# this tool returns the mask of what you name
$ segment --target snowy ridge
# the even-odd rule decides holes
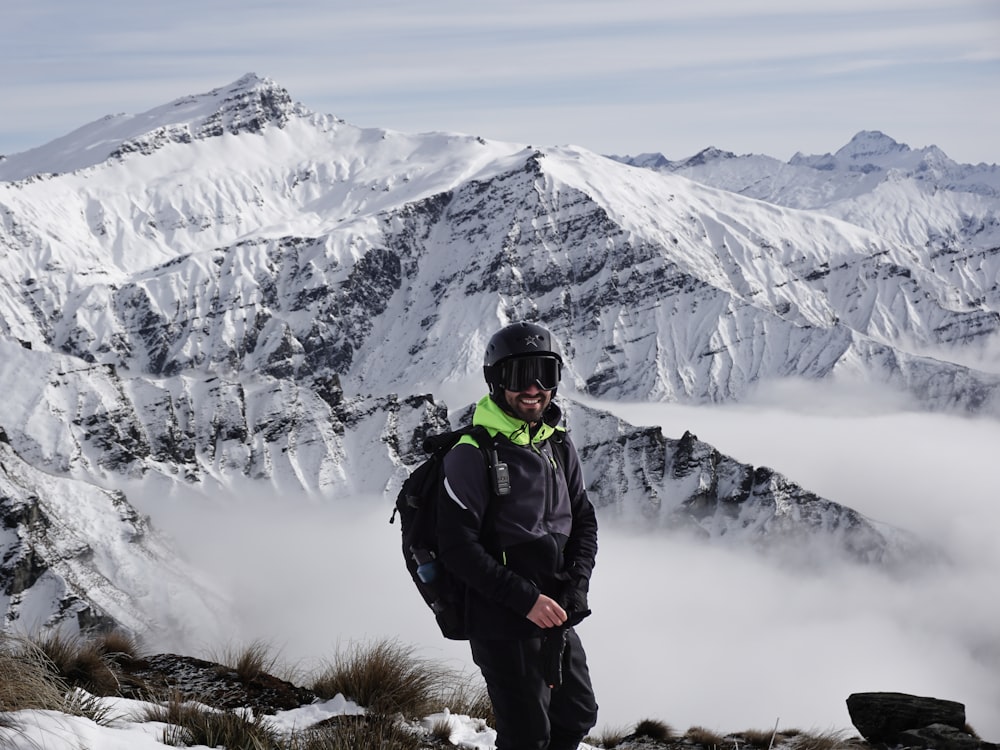
[[[573,402],[566,409],[572,435],[585,437],[580,454],[587,473],[589,492],[602,511],[602,516],[642,528],[679,529],[713,540],[757,545],[771,553],[799,554],[808,548],[808,556],[815,558],[821,551],[861,562],[892,566],[934,559],[938,554],[931,545],[901,530],[872,521],[852,509],[817,496],[768,467],[754,467],[727,456],[687,431],[678,439],[666,438],[659,428],[636,429],[611,416]]]
[[[798,153],[786,163],[764,155],[740,155],[709,148],[688,160],[672,161],[658,154],[614,158],[645,168],[682,175],[701,183],[778,205],[821,212],[872,231],[892,244],[907,247],[917,265],[936,274],[951,287],[948,305],[998,310],[998,248],[1000,244],[1000,165],[956,163],[935,146],[914,150],[877,131],[863,131],[835,153],[811,156]]]
[[[776,168],[773,160],[707,151],[681,169],[659,163],[647,170],[574,148],[536,148],[444,133],[411,135],[358,127],[305,110],[274,82],[251,74],[228,86],[136,115],[111,117],[0,163],[0,383],[10,397],[0,402],[0,421],[17,459],[63,478],[45,490],[67,498],[77,482],[88,492],[122,477],[207,485],[247,479],[328,499],[367,491],[391,494],[418,456],[419,435],[449,425],[448,408],[429,394],[478,374],[483,342],[498,326],[519,318],[545,321],[570,355],[563,394],[703,403],[740,399],[760,381],[785,378],[855,378],[892,384],[928,409],[1000,415],[1000,376],[979,360],[1000,327],[994,193],[919,189],[863,165],[913,156],[877,137],[865,137],[834,158]],[[607,514],[688,528],[714,539],[822,538],[854,560],[889,563],[924,553],[917,542],[804,490],[773,470],[739,464],[688,434],[672,439],[574,406],[569,409],[597,502]],[[692,181],[723,164],[756,186],[801,173],[803,195],[824,193],[821,175],[836,175],[833,194],[853,197],[857,214],[896,216],[891,233],[825,207],[821,211]],[[94,616],[145,624],[156,615],[123,611],[138,582],[111,578],[124,594],[115,603],[90,602]],[[928,151],[955,184],[993,184],[990,167],[958,172]],[[87,590],[86,571],[63,567],[64,586]],[[59,623],[63,606],[55,596],[41,621]],[[915,230],[907,217],[912,204],[928,209]],[[7,617],[18,617],[20,603],[11,599]]]
[[[100,489],[90,484],[42,472],[23,461],[12,448],[4,434],[0,433],[0,548],[2,554],[0,606],[4,612],[4,631],[32,633],[43,627],[67,626],[71,630],[117,626],[129,631],[185,640],[204,627],[205,633],[220,637],[221,596],[199,582],[197,572],[178,560],[166,540],[160,538],[134,510],[122,493]],[[191,613],[203,613],[200,620],[191,617]]]
[[[111,115],[84,126],[43,146],[9,156],[0,163],[0,179],[20,180],[39,175],[78,171],[137,152],[147,155],[170,143],[188,143],[193,140],[243,132],[258,133],[269,125],[280,128],[294,115],[306,114],[306,110],[292,102],[287,92],[272,81],[248,74],[232,84],[201,95],[184,97],[137,115]]]

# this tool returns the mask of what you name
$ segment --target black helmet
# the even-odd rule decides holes
[[[484,358],[484,375],[492,396],[497,397],[503,389],[515,391],[523,390],[532,383],[536,383],[541,389],[555,391],[561,376],[562,360],[558,345],[548,330],[536,324],[525,322],[520,322],[505,327],[493,335],[487,345]]]

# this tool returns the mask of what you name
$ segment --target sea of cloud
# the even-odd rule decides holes
[[[890,573],[831,561],[796,567],[740,549],[604,525],[591,597],[594,615],[580,626],[601,708],[599,727],[627,727],[644,718],[657,718],[682,731],[697,724],[720,732],[780,727],[819,730],[852,729],[844,700],[853,692],[900,691],[964,702],[969,723],[986,739],[1000,739],[1000,603],[995,594],[1000,565],[1000,515],[994,466],[1000,433],[998,421],[921,413],[888,392],[788,384],[763,390],[740,406],[693,407],[659,404],[600,404],[637,425],[662,425],[665,435],[678,438],[686,429],[740,461],[771,467],[818,494],[939,543],[949,556],[947,564]],[[475,673],[466,645],[442,640],[402,567],[397,527],[389,525],[392,497],[278,498],[259,488],[235,487],[210,499],[193,495],[133,499],[232,600],[231,643],[190,644],[191,651],[215,651],[256,640],[268,641],[286,663],[307,671],[332,660],[339,649],[353,642],[389,638],[414,647],[422,655]]]

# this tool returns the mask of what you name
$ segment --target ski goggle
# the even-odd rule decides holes
[[[559,359],[553,356],[530,356],[526,357],[517,357],[501,361],[495,365],[495,371],[498,384],[506,390],[518,392],[526,390],[531,384],[537,384],[540,389],[548,391],[556,388],[561,376],[561,363]]]

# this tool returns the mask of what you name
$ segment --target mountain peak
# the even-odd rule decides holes
[[[672,161],[659,152],[645,153],[634,156],[618,156],[612,155],[608,158],[630,165],[656,170],[675,171],[690,167],[698,167],[714,162],[738,158],[735,153],[719,149],[713,146],[709,146],[692,156],[682,160]]]
[[[219,136],[224,134],[259,133],[269,126],[283,128],[292,115],[306,112],[293,103],[287,90],[268,78],[261,78],[253,73],[247,73],[232,84],[201,94],[181,98],[136,117],[156,125],[133,138],[124,140],[110,157],[121,157],[130,152],[150,153],[170,142],[182,142]]]
[[[230,84],[202,94],[184,97],[149,111],[145,116],[178,111],[194,115],[200,129],[206,136],[221,134],[218,130],[220,126],[232,133],[244,131],[259,132],[268,122],[282,127],[296,110],[288,91],[269,78],[262,78],[251,72]]]
[[[867,161],[894,154],[904,154],[911,151],[909,146],[900,143],[880,131],[874,130],[866,130],[859,132],[843,147],[836,152],[835,156],[839,159],[845,159],[853,161]]]
[[[709,146],[688,159],[682,163],[682,167],[699,166],[714,161],[730,159],[736,158],[736,154],[732,152],[719,149],[713,146]]]
[[[200,94],[185,96],[137,115],[119,114],[105,116],[45,145],[20,153],[10,155],[0,163],[0,180],[19,180],[41,174],[67,172],[88,168],[110,159],[120,159],[134,153],[150,154],[171,143],[184,143],[226,134],[260,133],[269,127],[283,128],[292,116],[310,114],[308,110],[292,101],[288,91],[269,78],[262,78],[251,71],[229,85]]]
[[[812,155],[796,153],[788,163],[792,167],[807,167],[821,171],[841,171],[848,173],[867,175],[872,174],[883,177],[891,173],[909,175],[921,180],[933,179],[940,180],[949,175],[946,184],[953,185],[955,179],[961,180],[966,179],[968,170],[963,170],[935,145],[916,149],[899,142],[878,130],[865,130],[859,132],[845,145],[833,154]],[[974,192],[995,193],[995,188],[991,187],[993,179],[989,178],[984,182],[970,185]]]

